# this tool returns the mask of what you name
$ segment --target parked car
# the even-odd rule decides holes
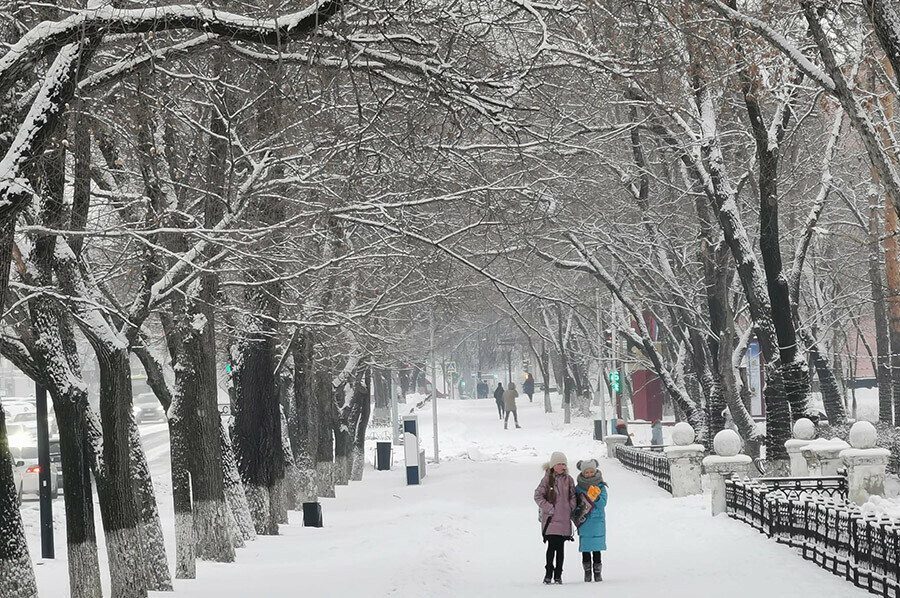
[[[26,446],[34,446],[37,442],[35,429],[23,423],[7,423],[7,437],[10,448],[20,448]]]
[[[167,420],[165,412],[154,393],[142,393],[137,395],[134,400],[133,412],[137,424],[153,421],[160,422],[166,422]]]
[[[36,412],[35,399],[26,397],[4,397],[0,398],[0,402],[2,402],[3,408],[8,418],[13,418],[22,413],[29,413],[33,414]]]
[[[20,492],[20,496],[40,496],[40,483],[39,479],[41,470],[38,460],[38,450],[36,446],[26,446],[22,447],[9,447],[22,481]],[[50,494],[51,498],[58,498],[58,471],[56,466],[51,460],[50,469]]]

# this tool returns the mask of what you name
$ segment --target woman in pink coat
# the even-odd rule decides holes
[[[534,492],[534,499],[540,509],[543,540],[548,544],[546,556],[544,583],[550,584],[552,575],[553,583],[560,584],[564,558],[564,545],[566,540],[572,539],[571,515],[576,503],[574,480],[568,475],[566,456],[561,452],[554,452],[549,462],[543,466],[547,472]]]

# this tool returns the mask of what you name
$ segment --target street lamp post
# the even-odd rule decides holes
[[[35,383],[36,404],[39,477],[39,488],[42,558],[51,559],[55,558],[51,489],[51,475],[49,437],[47,397],[46,389]]]

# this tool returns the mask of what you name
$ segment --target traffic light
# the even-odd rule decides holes
[[[232,366],[229,364],[228,363],[225,367],[226,372],[231,373],[232,369]]]
[[[610,372],[609,377],[611,388],[614,392],[620,392],[620,374],[616,371],[612,371],[614,372]]]

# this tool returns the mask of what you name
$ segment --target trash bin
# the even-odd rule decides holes
[[[594,419],[594,440],[602,441],[604,438],[605,420],[597,418],[599,419]]]
[[[391,470],[392,448],[392,444],[388,441],[376,443],[376,470]]]
[[[323,520],[321,504],[318,502],[305,502],[303,505],[303,526],[308,527],[323,527]]]

